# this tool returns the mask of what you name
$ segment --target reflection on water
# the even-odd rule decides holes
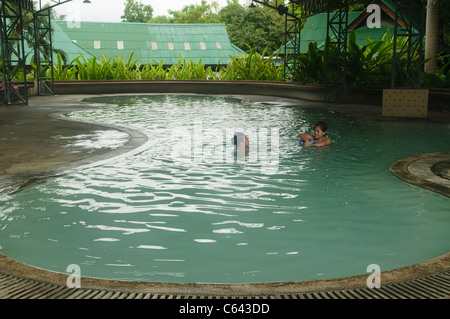
[[[117,97],[112,100],[118,106],[71,114],[71,118],[128,126],[142,131],[150,137],[149,148],[108,162],[96,167],[90,167],[27,189],[4,200],[0,208],[0,249],[4,254],[30,264],[63,273],[69,264],[79,264],[83,276],[133,280],[188,282],[249,282],[318,279],[364,274],[368,264],[378,263],[383,271],[414,263],[448,252],[449,201],[444,197],[400,181],[389,172],[389,166],[399,158],[421,153],[444,151],[450,136],[445,125],[406,123],[382,123],[350,119],[330,111],[245,103],[218,97],[145,96],[141,97]],[[326,117],[330,124],[329,136],[334,145],[324,148],[302,148],[298,143],[297,132],[311,130],[314,121]],[[241,162],[235,160],[230,138],[236,130],[249,133],[250,155]],[[95,147],[112,147],[124,141],[125,135],[97,136],[93,140],[104,140]],[[97,103],[108,103],[107,98],[100,98]]]
[[[65,148],[74,149],[114,149],[119,147],[128,142],[130,138],[127,133],[114,130],[99,130],[88,133],[90,134],[82,134],[70,137],[57,135],[52,137],[54,139],[63,140],[67,140],[64,146]]]

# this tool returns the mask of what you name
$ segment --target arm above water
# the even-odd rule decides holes
[[[311,144],[311,146],[315,146],[317,147],[330,145],[331,143],[331,139],[327,138],[324,142],[317,142],[313,144]]]
[[[299,132],[298,137],[304,142],[304,146],[309,146],[310,144],[310,142],[314,141],[314,137],[312,135],[300,133]]]

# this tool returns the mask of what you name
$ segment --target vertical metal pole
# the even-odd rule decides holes
[[[37,72],[36,77],[38,88],[38,95],[50,94],[54,94],[54,81],[53,58],[53,47],[51,29],[51,21],[50,8],[34,13],[35,45],[35,55]],[[51,74],[46,75],[47,71]],[[47,82],[49,82],[49,86]]]
[[[24,32],[23,28],[24,24],[23,25],[24,20],[23,17],[22,2],[19,2],[19,9],[20,37],[20,41],[19,58],[20,63],[22,64],[24,80],[23,81],[24,93],[24,97],[20,99],[24,102],[24,104],[28,105],[28,85],[26,69],[26,62],[25,45]],[[19,95],[20,98],[20,92],[18,95]]]
[[[287,42],[288,24],[288,16],[289,15],[285,14],[285,24],[284,43],[284,69],[283,78],[285,82],[286,80],[286,69],[288,66],[288,52],[287,48],[288,40]],[[295,43],[294,44],[295,46]],[[295,51],[295,48],[294,49]]]
[[[393,45],[393,56],[391,80],[391,88],[402,87],[408,87],[419,88],[421,85],[421,73],[423,70],[423,47],[424,25],[425,9],[424,0],[413,0],[401,2],[400,0],[395,0],[395,19]],[[399,31],[399,26],[400,18],[405,24],[405,28],[401,29],[404,33]],[[398,42],[399,39],[404,39],[404,41]]]
[[[394,30],[393,41],[393,58],[392,62],[391,79],[391,89],[395,89],[395,74],[397,66],[397,43],[398,23],[398,12],[399,8],[398,4],[398,0],[395,0],[394,6],[395,10]]]
[[[9,6],[7,2],[2,2],[1,21],[2,19],[2,28],[1,32],[3,69],[5,100],[6,104],[12,104],[12,98],[13,94],[17,98],[24,104],[28,105],[28,88],[26,74],[26,61],[24,39],[22,1],[20,1],[14,6]],[[15,86],[15,83],[23,84],[24,96],[20,95],[19,88]],[[18,74],[19,76],[21,70],[23,73],[23,81],[14,81]],[[14,67],[12,63],[16,63]]]
[[[330,25],[330,9],[331,11],[330,5],[330,1],[332,0],[327,0],[326,4],[327,12],[327,26],[326,30],[325,49],[325,80],[325,90],[326,90],[324,99],[326,100],[324,101],[328,101],[329,95],[328,88],[329,84],[328,77],[328,71],[330,67],[329,58],[329,41],[330,31],[329,33]]]
[[[55,83],[54,74],[53,55],[53,41],[51,23],[51,16],[50,9],[47,10],[48,16],[47,14],[48,19],[49,35],[49,39],[50,45],[49,49],[50,51],[49,55],[50,59],[49,62],[49,66],[51,74],[51,86],[50,90],[51,94],[54,94],[55,92]]]
[[[420,17],[421,19],[419,28],[420,36],[418,47],[419,47],[419,60],[421,65],[418,69],[418,88],[422,87],[421,86],[421,81],[422,67],[424,72],[424,61],[425,53],[423,48],[424,46],[424,38],[426,30],[426,7],[427,2],[426,1],[420,1],[419,5],[422,4],[421,8],[424,9],[420,11],[421,13]]]
[[[325,97],[325,101],[330,101],[330,93],[334,95],[334,99],[338,101],[346,101],[346,73],[347,37],[348,15],[348,1],[346,0],[342,1],[335,12],[333,12],[332,0],[327,0],[327,27],[325,47],[326,70],[325,79],[326,92]],[[334,43],[336,48],[335,56],[330,56],[330,52],[331,43]],[[330,40],[332,35],[334,37],[334,41]],[[333,63],[330,62],[330,57],[333,61]]]
[[[5,6],[2,1],[0,4],[0,17],[1,47],[1,51],[2,71],[2,75],[3,73],[2,79],[4,95],[4,100],[6,104],[8,101],[7,97],[6,78],[6,67],[7,61],[6,56],[7,52],[6,50],[4,36],[6,33],[5,21],[6,19]]]

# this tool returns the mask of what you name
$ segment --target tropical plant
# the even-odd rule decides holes
[[[209,67],[205,69],[205,66],[200,59],[197,64],[191,59],[188,63],[184,57],[180,54],[182,60],[178,60],[176,64],[172,65],[168,70],[168,78],[173,79],[180,79],[187,80],[198,79],[196,80],[203,79],[207,79],[209,74],[211,73],[211,68]]]
[[[56,55],[56,64],[54,61],[53,68],[54,79],[62,81],[63,80],[76,80],[76,73],[77,71],[75,67],[73,67],[73,61],[70,62],[69,65],[66,65],[63,60],[61,54],[57,52]],[[47,74],[47,77],[50,77],[50,74]],[[46,71],[51,73],[51,70]]]
[[[273,62],[277,58],[272,54],[268,58],[264,57],[266,50],[261,55],[249,47],[250,52],[249,54],[231,57],[232,61],[229,65],[221,68],[218,66],[214,69],[210,66],[206,67],[200,59],[197,63],[191,59],[188,61],[181,55],[177,63],[165,69],[162,59],[159,63],[155,60],[142,66],[138,63],[138,59],[133,59],[133,52],[127,59],[116,56],[118,58],[106,58],[102,53],[100,60],[96,57],[90,57],[87,59],[81,54],[67,65],[65,65],[61,55],[57,52],[57,59],[53,66],[55,80],[135,80],[146,79],[163,80],[167,79],[180,80],[248,80],[271,81],[282,81],[283,77],[284,67],[275,65]]]
[[[167,72],[164,68],[163,65],[163,61],[162,59],[159,63],[155,60],[152,61],[156,62],[154,66],[150,61],[142,68],[141,73],[141,79],[149,79],[160,80],[164,80],[168,78]]]
[[[421,75],[421,84],[423,87],[434,88],[450,88],[450,74],[449,70],[450,66],[450,54],[445,55],[441,55],[437,57],[439,67],[435,74],[430,74],[424,71]]]
[[[346,84],[351,85],[389,86],[391,82],[392,69],[393,65],[392,59],[394,48],[394,39],[389,30],[380,41],[375,41],[368,39],[365,40],[365,45],[358,45],[355,31],[350,32],[348,36],[348,44],[346,58]],[[327,55],[325,49],[319,49],[316,43],[309,44],[307,53],[296,58],[295,61],[291,80],[306,83],[333,83],[337,72],[337,59],[339,53],[335,44],[327,40],[325,46],[329,48],[327,65]],[[399,38],[397,41],[397,50],[405,45],[406,39]],[[400,65],[405,63],[406,56],[401,58]],[[418,52],[411,58],[415,60],[419,58]],[[401,71],[397,69],[395,75],[399,76]],[[417,69],[412,69],[411,72],[417,72]]]
[[[127,60],[116,55],[117,59],[110,58],[108,59],[101,53],[101,60],[96,57],[91,57],[87,59],[81,54],[67,65],[65,65],[59,53],[57,53],[57,62],[53,65],[55,81],[56,80],[123,80],[140,79],[140,65],[137,63],[138,59],[133,61],[133,52]]]
[[[306,54],[297,56],[293,58],[291,76],[291,80],[295,82],[310,83],[324,83],[325,66],[325,58],[324,51],[317,49],[317,43],[310,42],[308,45],[308,49]]]
[[[374,41],[370,39],[365,39],[365,46],[357,45],[356,31],[349,32],[348,40],[346,80],[347,84],[352,85],[387,85],[391,79],[392,67],[392,57],[394,45],[393,40],[388,31],[384,36],[381,41]]]
[[[268,81],[283,81],[284,69],[282,66],[277,66],[274,62],[279,57],[272,54],[266,58],[265,55],[268,48],[267,48],[260,54],[253,49],[252,47],[248,46],[249,50],[249,54],[231,57],[232,61],[227,67],[220,70],[223,74],[222,78],[229,80],[245,80]]]

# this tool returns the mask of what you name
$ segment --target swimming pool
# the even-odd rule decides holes
[[[233,283],[325,279],[365,274],[368,265],[375,264],[386,270],[414,264],[448,252],[449,235],[448,198],[403,182],[389,173],[389,166],[398,159],[417,154],[448,150],[449,130],[446,124],[383,122],[353,119],[333,111],[247,102],[223,97],[169,96],[123,96],[95,98],[87,102],[110,105],[85,112],[67,114],[68,118],[133,127],[148,135],[149,141],[140,152],[112,159],[100,166],[92,166],[26,189],[2,199],[0,211],[0,247],[5,255],[36,267],[65,273],[69,264],[79,265],[83,276],[113,279],[165,282],[210,282]],[[334,144],[326,148],[302,148],[298,143],[297,132],[311,131],[313,122],[325,117],[330,124],[329,136]],[[250,148],[249,157],[236,158],[229,138],[236,130],[249,134]],[[127,142],[126,136],[107,131],[104,136],[96,136],[99,146],[116,148],[119,141]]]

